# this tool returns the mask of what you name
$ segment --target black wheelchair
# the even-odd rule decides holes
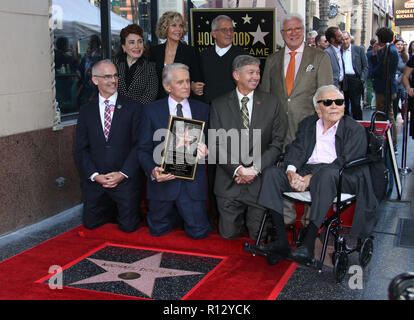
[[[368,143],[368,149],[366,157],[346,163],[339,171],[339,179],[337,189],[337,195],[333,204],[333,214],[326,217],[320,229],[326,229],[321,254],[319,259],[313,259],[307,266],[314,268],[321,272],[323,266],[327,251],[329,236],[332,235],[334,239],[334,251],[332,257],[333,270],[336,281],[341,283],[348,271],[348,255],[355,252],[359,252],[359,263],[361,267],[366,267],[370,261],[374,250],[373,237],[369,236],[362,239],[358,239],[356,246],[352,247],[348,245],[346,240],[342,233],[344,228],[342,218],[343,213],[354,204],[357,196],[344,193],[342,193],[342,174],[349,169],[369,165],[372,178],[375,174],[375,192],[378,200],[381,201],[385,196],[388,180],[389,173],[384,163],[385,154],[387,146],[384,137],[375,132],[375,118],[377,111],[372,116],[370,126],[366,128]],[[259,248],[260,240],[262,236],[267,218],[271,214],[264,208],[265,212],[262,220],[257,239],[255,244],[244,242],[244,250],[254,255],[260,255],[265,257],[267,262],[272,265],[276,263],[280,259]],[[282,196],[286,199],[304,204],[311,205],[312,203],[309,191],[303,192],[285,192]],[[306,227],[301,228],[296,233],[296,226],[290,226],[288,230],[293,231],[293,237],[292,246],[299,246],[302,242],[306,233]],[[271,241],[269,237],[264,242]]]

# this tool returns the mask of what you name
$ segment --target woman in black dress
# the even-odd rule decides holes
[[[156,100],[158,92],[158,80],[154,62],[150,62],[147,58],[148,55],[145,48],[143,38],[143,31],[141,27],[136,24],[131,24],[121,30],[120,36],[121,38],[121,47],[112,60],[118,68],[119,78],[118,92],[123,95],[131,99],[139,102],[145,104]]]
[[[202,80],[200,68],[199,55],[197,49],[184,43],[182,40],[187,32],[187,27],[181,14],[177,12],[173,12],[169,11],[164,13],[159,20],[157,25],[156,32],[158,38],[167,40],[163,43],[151,48],[151,60],[155,61],[160,90],[159,91],[158,98],[162,98],[167,95],[162,85],[162,72],[164,65],[176,62],[185,64],[189,67],[192,92],[197,95],[202,95],[204,83],[199,82]]]

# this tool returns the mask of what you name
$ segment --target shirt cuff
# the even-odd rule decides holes
[[[238,173],[237,175],[237,170],[243,166],[241,165],[239,165],[235,170],[233,176],[233,178],[236,177],[240,176],[239,175]]]
[[[290,171],[296,172],[297,170],[297,168],[296,167],[292,165],[288,165],[286,170],[286,174],[289,170]]]
[[[96,172],[94,173],[90,176],[90,179],[93,183],[95,181],[94,178],[98,175],[100,174]]]
[[[119,173],[121,173],[124,177],[128,179],[129,177],[125,174],[123,172],[119,171]]]

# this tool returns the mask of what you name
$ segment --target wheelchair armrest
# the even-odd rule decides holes
[[[370,164],[373,162],[372,159],[371,159],[367,157],[362,157],[364,158],[358,158],[360,159],[353,160],[344,164],[343,169],[346,169],[358,167],[363,165]]]

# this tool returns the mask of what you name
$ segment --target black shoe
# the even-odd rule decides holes
[[[297,262],[302,264],[306,264],[311,263],[314,258],[313,252],[309,252],[309,250],[306,246],[302,245],[296,249],[292,250],[289,257],[293,260]]]
[[[276,240],[265,244],[260,244],[256,247],[264,252],[271,255],[276,255],[284,257],[288,256],[291,250],[289,244],[285,244],[280,241]]]

